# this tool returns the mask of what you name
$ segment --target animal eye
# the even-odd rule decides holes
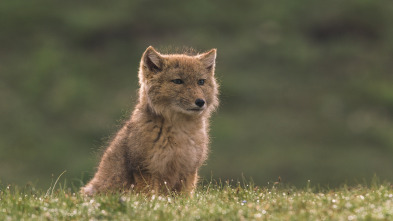
[[[172,80],[173,83],[178,84],[182,84],[185,82],[183,80],[179,79],[176,79]]]
[[[198,80],[198,85],[204,85],[205,81],[205,79],[202,79]]]

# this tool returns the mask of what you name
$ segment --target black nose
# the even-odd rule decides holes
[[[203,107],[205,103],[205,101],[201,99],[196,99],[195,104],[199,107]]]

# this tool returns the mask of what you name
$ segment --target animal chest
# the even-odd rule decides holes
[[[203,157],[206,151],[205,142],[206,138],[203,133],[189,133],[188,131],[171,129],[162,132],[162,138],[156,144],[150,153],[151,165],[150,171],[156,172],[162,175],[171,174],[186,175],[194,172],[201,165]]]

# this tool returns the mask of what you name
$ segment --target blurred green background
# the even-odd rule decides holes
[[[273,1],[209,1],[205,0],[193,1],[1,1],[0,9],[0,179],[3,184],[13,183],[21,185],[31,182],[45,189],[65,169],[67,181],[79,185],[92,176],[99,159],[100,151],[130,113],[136,101],[138,63],[144,50],[150,45],[166,53],[190,46],[201,52],[214,48],[218,49],[216,74],[221,85],[221,107],[212,119],[212,141],[209,159],[200,174],[206,179],[253,179],[258,185],[265,185],[281,176],[283,181],[292,185],[303,185],[308,181],[331,186],[362,181],[376,175],[384,180],[393,181],[393,1],[354,0],[342,1],[293,0]]]

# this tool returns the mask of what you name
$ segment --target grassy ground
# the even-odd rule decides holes
[[[262,188],[251,185],[244,185],[232,186],[225,184],[214,184],[210,183],[198,189],[194,197],[190,198],[183,196],[150,196],[135,194],[117,194],[96,196],[92,198],[84,197],[69,188],[59,188],[54,191],[50,189],[44,193],[30,186],[22,188],[7,186],[0,187],[0,220],[97,220],[101,219],[130,220],[393,220],[393,188],[391,184],[374,185],[367,187],[361,185],[352,187],[345,186],[337,189],[329,190],[318,190],[314,188],[306,187],[302,189],[283,187],[278,184]]]

